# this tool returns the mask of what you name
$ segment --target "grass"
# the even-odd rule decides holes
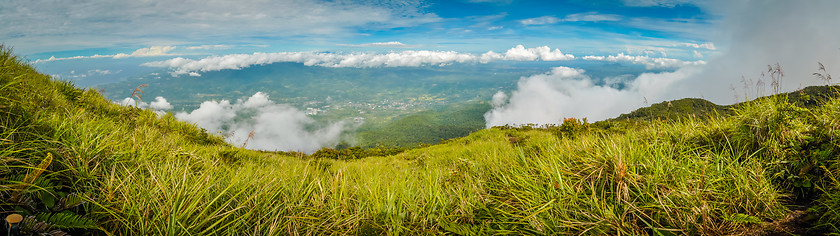
[[[772,231],[768,226],[783,219],[788,212],[786,205],[806,199],[811,206],[813,232],[839,233],[840,183],[837,137],[840,133],[840,100],[830,99],[818,106],[802,107],[783,99],[762,99],[734,108],[734,115],[646,122],[616,133],[575,121],[558,128],[497,128],[481,130],[443,144],[409,150],[396,155],[339,160],[244,150],[225,143],[195,126],[175,120],[172,115],[157,116],[154,112],[113,104],[94,91],[77,89],[67,82],[54,81],[15,58],[6,47],[0,51],[0,206],[4,214],[52,215],[31,219],[25,233],[43,233],[58,229],[75,234],[152,235],[232,235],[339,234],[655,234],[753,234]],[[39,168],[47,170],[31,181],[24,179]],[[49,155],[54,158],[46,168],[40,168]],[[33,226],[41,222],[48,230]]]

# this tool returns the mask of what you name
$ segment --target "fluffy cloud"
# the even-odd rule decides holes
[[[344,122],[338,122],[319,127],[314,120],[298,109],[285,104],[276,104],[264,93],[259,92],[245,100],[240,99],[233,103],[227,100],[217,101],[204,101],[197,109],[190,112],[180,112],[176,114],[176,118],[195,123],[211,132],[220,132],[228,136],[227,141],[235,145],[241,145],[247,142],[247,149],[297,151],[312,153],[323,147],[334,146],[339,142],[340,136],[347,127]],[[254,136],[248,138],[252,131]]]
[[[149,107],[155,110],[160,110],[162,111],[169,110],[173,109],[173,106],[164,98],[160,96],[159,96],[155,98],[155,101],[150,102]]]
[[[136,100],[130,97],[125,98],[117,103],[123,106],[132,106],[145,109],[146,108],[151,108],[156,114],[161,115],[165,114],[165,112],[172,109],[173,107],[164,97],[159,96],[155,98],[155,101],[148,103]]]
[[[631,111],[635,108],[644,105],[645,101],[655,102],[680,96],[668,91],[672,84],[686,78],[696,72],[696,68],[687,67],[673,72],[667,72],[654,74],[646,73],[640,75],[623,89],[618,89],[605,85],[596,85],[591,77],[585,74],[584,70],[565,67],[555,67],[550,72],[521,78],[515,90],[509,94],[500,91],[492,97],[493,109],[485,114],[486,126],[490,127],[508,124],[514,125],[531,124],[556,124],[561,123],[563,118],[587,118],[595,121],[613,117]]]
[[[627,55],[620,53],[619,54],[606,56],[585,56],[581,58],[585,60],[598,61],[621,62],[644,65],[648,69],[677,68],[686,66],[701,65],[706,64],[706,62],[701,60],[697,61],[686,61],[670,58],[660,58],[638,55],[637,56]]]
[[[171,68],[174,75],[188,74],[198,76],[199,72],[216,71],[227,69],[241,69],[256,65],[262,65],[280,62],[297,62],[309,66],[338,67],[354,67],[358,68],[381,67],[434,66],[442,66],[454,63],[486,63],[490,61],[501,60],[528,61],[541,60],[545,61],[568,60],[575,58],[570,54],[564,54],[557,49],[553,50],[546,46],[534,48],[525,48],[521,44],[502,54],[491,51],[481,55],[448,51],[432,51],[422,50],[418,51],[410,50],[383,54],[367,53],[340,54],[336,53],[300,52],[261,53],[245,54],[235,54],[220,56],[211,56],[196,60],[178,57],[169,60],[144,63],[143,66]]]
[[[482,62],[487,62],[497,60],[526,61],[537,61],[535,60],[549,61],[570,60],[576,58],[571,54],[563,54],[558,48],[552,51],[549,47],[545,46],[533,48],[526,48],[520,44],[515,47],[510,49],[503,54],[501,54],[490,51],[481,55],[479,60]]]

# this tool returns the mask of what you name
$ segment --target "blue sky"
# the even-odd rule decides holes
[[[0,22],[7,26],[0,30],[0,41],[15,48],[16,52],[32,60],[81,56],[129,54],[138,49],[156,46],[177,46],[169,54],[210,54],[297,51],[339,51],[343,52],[409,50],[438,50],[480,53],[488,51],[503,51],[520,44],[529,47],[547,46],[571,53],[608,54],[645,47],[673,51],[672,57],[692,59],[694,48],[673,47],[681,43],[701,44],[710,42],[709,35],[719,17],[698,5],[681,1],[530,1],[526,0],[356,1],[281,0],[275,1],[184,1],[178,4],[167,1],[127,1],[89,0],[72,2],[4,0],[0,4]],[[395,47],[378,43],[398,42],[405,44]],[[701,54],[708,48],[700,48]]]

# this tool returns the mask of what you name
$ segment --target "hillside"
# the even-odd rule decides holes
[[[150,111],[113,104],[94,91],[77,89],[67,82],[54,81],[17,59],[7,48],[0,47],[0,165],[0,207],[5,214],[14,213],[25,216],[20,228],[25,234],[166,235],[395,234],[608,234],[785,234],[840,233],[840,164],[840,99],[829,99],[824,103],[804,108],[778,96],[734,107],[731,115],[649,122],[617,133],[571,119],[559,126],[547,128],[488,128],[439,145],[413,149],[396,155],[347,160],[312,158],[302,154],[258,152],[236,148],[192,125],[175,120],[171,114],[159,116]],[[799,205],[810,210],[790,209],[786,205]]]
[[[678,120],[690,118],[705,118],[717,116],[730,116],[734,114],[734,108],[757,101],[754,100],[726,106],[722,105],[718,105],[703,99],[695,98],[686,98],[676,100],[657,103],[650,106],[637,109],[629,113],[623,114],[616,118],[606,120],[607,122],[616,121],[642,121],[665,120]],[[837,91],[840,86],[811,86],[792,92],[779,94],[775,96],[787,99],[788,103],[794,104],[801,107],[811,108],[815,108],[820,106],[827,101],[838,96]],[[774,97],[774,96],[760,98],[761,99],[766,99]]]

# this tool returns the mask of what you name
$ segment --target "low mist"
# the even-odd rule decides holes
[[[551,72],[521,78],[517,84],[517,89],[509,94],[501,91],[495,94],[492,101],[493,109],[485,114],[486,126],[490,127],[508,124],[514,125],[533,124],[554,124],[561,123],[564,118],[586,118],[590,120],[601,120],[614,117],[645,105],[647,101],[665,99],[668,95],[666,90],[671,84],[684,78],[695,70],[688,68],[674,72],[656,73],[643,73],[634,80],[619,90],[615,84],[596,85],[593,80],[584,70],[565,67],[554,67]]]
[[[215,101],[206,101],[200,104],[199,108],[190,112],[180,112],[175,115],[177,119],[192,122],[212,133],[220,133],[227,137],[227,141],[236,146],[245,144],[245,148],[259,150],[269,150],[298,151],[310,154],[323,147],[332,147],[339,143],[341,134],[349,127],[343,122],[337,122],[326,125],[319,125],[302,111],[285,104],[277,104],[270,100],[266,93],[259,92],[244,100],[240,99],[233,103],[227,100]]]

